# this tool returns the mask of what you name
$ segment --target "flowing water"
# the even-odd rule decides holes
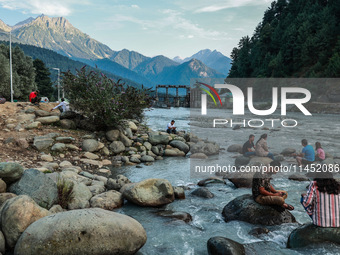
[[[206,244],[208,239],[215,236],[223,236],[244,244],[265,241],[273,242],[264,249],[260,246],[254,250],[254,254],[340,254],[340,247],[332,244],[327,244],[295,250],[286,249],[286,243],[290,232],[299,226],[299,224],[286,224],[267,227],[271,232],[258,238],[248,234],[249,231],[257,226],[240,221],[224,222],[221,213],[224,206],[233,199],[244,194],[250,194],[252,190],[243,188],[237,189],[227,180],[227,185],[221,184],[210,184],[206,187],[216,196],[211,199],[207,199],[196,197],[190,195],[191,190],[186,191],[186,200],[176,200],[172,203],[162,208],[177,211],[183,211],[191,214],[194,220],[190,223],[164,218],[155,214],[160,209],[154,208],[142,208],[128,203],[116,211],[128,215],[139,221],[145,228],[148,238],[147,242],[138,254],[207,254]],[[230,128],[207,128],[193,127],[189,120],[190,110],[182,107],[177,109],[156,109],[146,112],[146,123],[154,130],[164,130],[167,123],[174,119],[179,130],[193,131],[203,138],[207,138],[212,141],[217,141],[221,147],[226,149],[230,144],[243,144],[252,132],[257,138],[264,132],[268,133],[268,143],[270,151],[278,153],[284,148],[291,147],[302,150],[300,142],[302,138],[307,138],[313,146],[316,141],[320,141],[327,152],[335,155],[339,150],[340,126],[337,115],[323,115],[303,116],[297,113],[290,113],[289,118],[297,119],[299,123],[296,128],[275,128],[276,131],[266,131],[259,129],[244,128],[239,130],[234,130]],[[132,167],[113,168],[113,176],[124,173],[133,183],[149,178],[164,178],[169,180],[174,186],[183,185],[194,188],[199,179],[190,178],[190,160],[186,158],[166,158],[151,165],[140,168]],[[289,180],[285,178],[276,177],[272,182],[276,188],[287,190],[289,194],[287,202],[294,205],[295,209],[292,213],[300,224],[307,223],[311,221],[299,202],[300,194],[305,191],[309,182],[298,182]],[[210,157],[209,161],[213,162],[221,158],[228,163],[233,164],[235,154],[223,150],[219,156]],[[216,110],[210,112],[210,117],[232,116],[232,112],[228,110]],[[273,116],[278,119],[282,116]],[[204,126],[209,126],[210,121]]]

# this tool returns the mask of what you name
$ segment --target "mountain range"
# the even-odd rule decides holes
[[[12,41],[52,50],[71,59],[85,63],[90,66],[104,70],[117,76],[121,76],[148,87],[153,87],[157,84],[177,84],[190,85],[190,78],[200,78],[209,77],[220,78],[225,77],[229,70],[231,60],[218,51],[203,50],[186,59],[179,61],[179,59],[172,60],[164,56],[147,57],[135,51],[130,51],[126,49],[115,51],[76,28],[66,19],[62,17],[50,17],[41,15],[36,18],[29,18],[11,27],[0,21],[0,40],[8,40],[8,34],[1,33],[1,29],[6,32],[12,31]]]

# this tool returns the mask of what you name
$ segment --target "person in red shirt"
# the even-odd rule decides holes
[[[31,92],[29,96],[29,101],[33,104],[38,104],[38,106],[41,99],[38,97],[39,91],[40,90],[36,90],[36,91]]]

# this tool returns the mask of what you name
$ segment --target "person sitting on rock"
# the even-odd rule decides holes
[[[268,167],[266,172],[256,172],[253,177],[252,184],[252,191],[253,199],[258,203],[264,205],[277,205],[289,210],[294,210],[293,206],[286,203],[285,204],[285,200],[289,194],[285,191],[281,190],[275,190],[271,183],[270,184],[271,175],[277,173],[277,168],[281,166],[280,161],[272,161]]]
[[[340,227],[340,185],[333,177],[332,173],[328,172],[322,172],[319,177],[314,179],[309,186],[307,193],[301,194],[301,202],[307,213],[312,219],[314,225],[322,227]]]
[[[308,145],[308,141],[306,139],[302,139],[301,143],[304,148],[302,149],[302,153],[298,154],[294,153],[293,156],[296,156],[296,158],[298,166],[300,166],[310,164],[314,162],[315,160],[315,153],[313,147],[310,145]]]
[[[274,156],[273,153],[269,152],[267,144],[267,134],[262,134],[260,138],[256,143],[255,150],[257,156],[262,157],[268,157],[274,160]]]
[[[315,161],[321,161],[325,160],[325,153],[322,147],[320,142],[316,142],[315,145],[316,154],[315,157]]]
[[[58,108],[59,109],[61,113],[63,113],[69,110],[68,105],[65,101],[65,99],[63,98],[61,98],[61,102],[56,106],[52,109],[50,110],[53,111],[53,110]]]
[[[249,140],[246,142],[244,144],[242,148],[242,154],[246,157],[248,157],[256,155],[256,152],[252,149],[255,149],[254,142],[253,144],[255,137],[252,133],[249,137]]]
[[[29,100],[32,104],[39,105],[41,99],[39,96],[38,98],[39,90],[37,90],[32,92],[31,92],[29,96]]]
[[[167,129],[167,133],[171,134],[170,133],[176,134],[177,132],[176,133],[176,128],[174,124],[175,122],[173,119],[169,124],[168,122]]]

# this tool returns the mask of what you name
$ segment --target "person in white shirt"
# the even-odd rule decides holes
[[[51,110],[52,112],[55,108],[56,110],[58,107],[61,112],[65,112],[68,111],[68,104],[66,103],[64,98],[61,98],[61,102],[55,107],[52,109]]]
[[[175,122],[173,119],[169,124],[168,122],[167,129],[167,133],[171,134],[170,133],[176,134],[176,128],[174,124]]]

